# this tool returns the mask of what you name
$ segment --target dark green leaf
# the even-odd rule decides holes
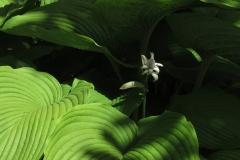
[[[185,115],[188,120],[191,121],[197,133],[198,138],[200,147],[211,149],[235,149],[240,147],[240,124],[238,123],[240,119],[239,115],[240,109],[239,107],[240,101],[237,97],[228,94],[224,92],[219,89],[211,87],[206,87],[189,94],[180,96],[176,96],[172,99],[172,103],[170,104],[169,109],[175,111],[179,112]]]

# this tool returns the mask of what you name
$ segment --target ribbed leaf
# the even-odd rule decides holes
[[[169,13],[179,8],[189,4],[193,0],[183,0],[179,1],[173,0],[164,1],[154,0],[150,1],[142,0],[124,0],[120,1],[116,0],[99,0],[95,2],[94,9],[94,13],[95,19],[108,26],[122,36],[135,39],[140,41],[144,40],[146,36],[150,36],[153,29],[159,20],[160,20]]]
[[[179,14],[173,14],[167,18],[167,20],[174,33],[179,41],[184,47],[188,47],[192,48],[197,51],[200,56],[204,58],[206,56],[210,54],[221,55],[229,55],[234,56],[234,55],[238,56],[240,53],[240,29],[232,24],[225,22],[216,18],[211,17],[196,13],[183,13]]]
[[[0,3],[0,29],[3,26],[5,21],[15,15],[22,14],[29,10],[30,9],[34,7],[35,7],[35,3],[39,0],[2,0]]]
[[[206,77],[209,77],[217,79],[226,80],[234,80],[239,81],[240,79],[240,66],[233,62],[227,59],[223,58],[219,56],[216,56],[212,61],[212,63],[210,65],[206,74]],[[165,63],[164,64],[164,69],[172,76],[186,83],[191,83],[189,84],[195,83],[196,78],[199,71],[199,67],[193,67],[189,68],[181,67],[177,67],[171,63],[169,62]],[[177,61],[179,66],[186,66],[186,64],[184,63],[194,64],[193,61],[189,62],[187,62],[184,60],[188,58],[187,57],[185,58],[181,56],[179,56],[179,58],[183,58]]]
[[[85,100],[89,98],[89,93],[90,87],[87,88],[87,82],[83,81],[79,81],[67,96],[64,90],[65,97],[63,97],[63,92],[59,83],[50,74],[35,71],[34,69],[28,68],[13,69],[5,66],[6,67],[0,67],[0,120],[0,159],[5,160],[16,159],[21,160],[34,159],[32,160],[39,159],[42,155],[46,140],[54,130],[56,120],[72,107],[79,104],[83,104]],[[81,88],[82,83],[86,85]]]
[[[186,95],[180,96],[175,96],[170,105],[170,110],[176,111],[181,113],[185,115],[188,120],[191,121],[196,131],[198,138],[200,147],[211,149],[235,149],[240,147],[240,122],[239,124],[240,118],[239,116],[240,108],[239,109],[240,100],[236,97],[228,94],[220,90],[215,88],[207,87]]]
[[[207,3],[212,3],[216,5],[224,6],[225,7],[240,8],[240,1],[238,0],[233,0],[235,1],[231,0],[200,0]]]
[[[67,84],[61,84],[62,92],[62,97],[64,97],[69,94],[70,91],[72,87]]]
[[[59,2],[59,0],[41,0],[40,6],[42,6],[50,4],[55,2]]]
[[[219,151],[215,152],[208,157],[208,160],[239,160],[240,154],[240,150],[222,150],[224,151]]]
[[[180,114],[167,111],[160,116],[156,116],[143,119],[139,121],[138,126],[130,119],[126,116],[110,106],[97,103],[96,104],[82,105],[77,106],[63,116],[58,122],[56,130],[47,141],[47,144],[45,152],[45,160],[51,160],[68,159],[68,160],[91,159],[98,159],[111,160],[124,159],[128,160],[137,159],[145,160],[152,159],[168,159],[177,160],[181,159],[188,160],[199,160],[198,153],[198,144],[195,131],[192,125]]]
[[[109,51],[120,47],[120,42],[116,38],[116,36],[107,29],[107,27],[101,25],[94,22],[91,17],[92,16],[93,2],[74,0],[68,0],[70,1],[65,1],[51,4],[36,8],[25,13],[20,15],[14,16],[5,22],[1,29],[3,31],[11,34],[18,35],[34,37],[58,44],[75,48],[103,53],[111,60],[115,59],[114,60],[121,64],[128,66],[136,66],[136,64],[126,64],[119,60],[121,54],[117,53],[114,57]]]
[[[233,23],[239,20],[240,12],[240,11],[227,10],[214,7],[196,7],[191,9],[195,12],[197,12],[202,13],[209,16],[215,17],[222,20],[232,23]]]

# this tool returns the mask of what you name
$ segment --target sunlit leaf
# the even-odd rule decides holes
[[[104,97],[92,90],[91,85],[86,83],[88,82],[79,80],[73,85],[75,86],[68,94],[69,88],[61,87],[61,86],[56,79],[47,73],[37,71],[31,68],[11,69],[13,68],[5,66],[0,68],[0,112],[0,154],[1,160],[18,159],[40,159],[43,153],[46,139],[51,135],[55,128],[57,119],[73,107],[80,104],[95,102]],[[93,98],[89,95],[93,95]]]
[[[137,125],[125,115],[110,106],[97,103],[93,104],[75,106],[72,110],[66,113],[58,122],[56,130],[47,141],[47,145],[45,151],[45,155],[44,159],[49,160],[66,159],[70,160],[89,159],[102,159],[106,160],[129,159],[166,159],[179,160],[179,158],[186,160],[199,160],[198,151],[198,144],[196,134],[193,127],[190,122],[187,121],[183,115],[177,113],[166,111],[160,116],[155,116],[146,118],[139,121]]]

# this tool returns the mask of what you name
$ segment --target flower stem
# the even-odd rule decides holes
[[[199,89],[200,89],[201,86],[206,73],[209,66],[212,60],[214,59],[215,55],[211,54],[207,56],[202,62],[199,73],[198,74],[196,81],[193,88],[193,91],[195,91]]]
[[[148,88],[148,76],[147,74],[144,84],[145,84],[145,88],[143,89],[144,91],[144,96],[142,106],[142,117],[140,118],[145,118],[146,114],[146,103]]]

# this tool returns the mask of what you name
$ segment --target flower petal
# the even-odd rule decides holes
[[[148,59],[143,55],[141,55],[142,61],[143,66],[144,65],[147,65]]]
[[[153,82],[156,82],[158,79],[158,75],[154,73],[152,73],[153,78]]]
[[[158,66],[163,67],[163,64],[159,63],[155,63],[155,66]]]
[[[142,74],[142,75],[147,74],[148,74],[148,70],[145,70]]]
[[[153,69],[153,70],[157,75],[160,71],[159,67],[155,66]]]
[[[154,53],[152,52],[150,52],[151,58],[149,59],[154,59]]]
[[[148,75],[152,74],[153,73],[153,69],[148,69]]]
[[[146,65],[144,65],[140,68],[143,69],[147,69],[150,68]]]

